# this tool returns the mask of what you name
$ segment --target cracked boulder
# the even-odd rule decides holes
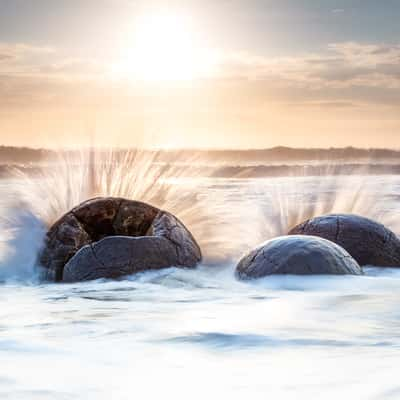
[[[239,279],[248,279],[259,278],[275,274],[312,275],[320,275],[324,274],[339,275],[351,274],[354,275],[360,275],[363,273],[361,268],[357,262],[342,248],[334,243],[324,239],[311,236],[297,235],[278,237],[270,240],[253,250],[242,258],[236,268],[236,274]]]
[[[146,270],[164,268],[173,266],[182,267],[194,267],[201,259],[201,251],[194,238],[184,225],[173,215],[145,203],[118,198],[107,197],[89,200],[79,205],[66,214],[51,227],[47,233],[44,246],[39,257],[39,262],[44,271],[45,280],[71,282],[103,278],[114,278]]]
[[[321,237],[331,241],[341,246],[361,265],[371,265],[385,267],[400,267],[400,241],[394,233],[383,225],[370,219],[356,215],[348,214],[333,214],[313,218],[302,223],[290,230],[289,235],[293,234],[298,235],[298,234],[311,235]]]

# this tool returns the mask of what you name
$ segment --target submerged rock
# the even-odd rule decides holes
[[[293,228],[288,235],[311,235],[321,237],[331,241],[342,247],[361,265],[370,265],[386,267],[400,267],[400,241],[394,233],[383,225],[370,219],[356,215],[348,214],[334,214],[317,217],[308,220]]]
[[[170,266],[193,267],[201,260],[201,251],[194,238],[184,225],[173,215],[145,203],[118,198],[107,197],[89,200],[76,207],[66,214],[51,227],[47,234],[45,244],[38,260],[45,271],[45,278],[54,281],[78,281],[102,278],[113,278],[149,269],[157,269]]]
[[[247,279],[258,278],[274,274],[293,274],[298,275],[327,274],[342,275],[347,274],[360,275],[363,273],[361,268],[358,264],[344,249],[329,241],[321,238],[311,236],[299,235],[294,235],[290,236],[284,236],[275,238],[266,242],[243,257],[240,261],[236,268],[236,273],[239,279]]]

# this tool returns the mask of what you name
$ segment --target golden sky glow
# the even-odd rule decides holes
[[[400,121],[400,29],[397,23],[400,7],[393,3],[386,9],[368,0],[362,9],[357,1],[327,1],[317,8],[308,0],[271,2],[255,0],[251,2],[217,2],[196,0],[161,2],[119,0],[115,1],[82,0],[78,2],[38,0],[34,6],[16,1],[0,3],[0,143],[5,144],[52,147],[87,144],[92,131],[99,145],[135,146],[139,143],[155,147],[221,147],[250,148],[283,145],[303,147],[348,146],[399,147]]]
[[[120,56],[120,60],[114,64],[112,71],[116,78],[136,79],[147,81],[176,81],[200,78],[212,72],[213,62],[211,51],[205,48],[202,42],[200,33],[195,31],[188,16],[176,13],[166,12],[155,12],[141,15],[136,18],[133,24],[132,34],[128,33],[125,48]]]

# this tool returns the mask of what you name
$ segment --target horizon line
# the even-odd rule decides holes
[[[115,151],[130,150],[157,151],[163,152],[184,151],[215,152],[245,152],[258,151],[285,150],[322,151],[352,150],[365,151],[383,151],[400,152],[400,147],[396,148],[382,147],[359,147],[350,145],[338,147],[333,146],[327,147],[303,147],[280,145],[269,147],[228,148],[216,147],[204,148],[206,147],[168,147],[164,148],[152,147],[140,147],[118,146],[112,147],[104,145],[105,146],[84,146],[80,145],[61,147],[39,147],[20,145],[14,145],[0,144],[0,149],[14,149],[40,151],[48,151],[52,152],[63,151],[94,150],[107,151],[111,150]]]

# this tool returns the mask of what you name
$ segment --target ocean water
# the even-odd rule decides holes
[[[2,207],[3,226],[0,235],[0,399],[80,399],[226,399],[400,399],[400,383],[397,377],[400,348],[400,269],[365,268],[366,276],[316,276],[312,277],[276,276],[250,282],[238,282],[234,276],[234,266],[238,256],[254,244],[286,229],[296,211],[303,217],[305,213],[334,210],[362,212],[385,221],[396,231],[400,180],[397,176],[370,177],[359,192],[351,179],[347,184],[321,185],[321,178],[278,178],[271,180],[206,180],[197,186],[203,202],[215,204],[210,213],[218,211],[220,220],[233,216],[224,226],[216,216],[213,229],[202,236],[203,226],[189,225],[204,245],[205,262],[195,270],[173,268],[142,273],[116,281],[99,281],[71,284],[45,284],[38,281],[33,264],[45,229],[40,220],[23,208]],[[4,180],[0,182],[0,195],[4,199],[9,195],[15,182]]]

